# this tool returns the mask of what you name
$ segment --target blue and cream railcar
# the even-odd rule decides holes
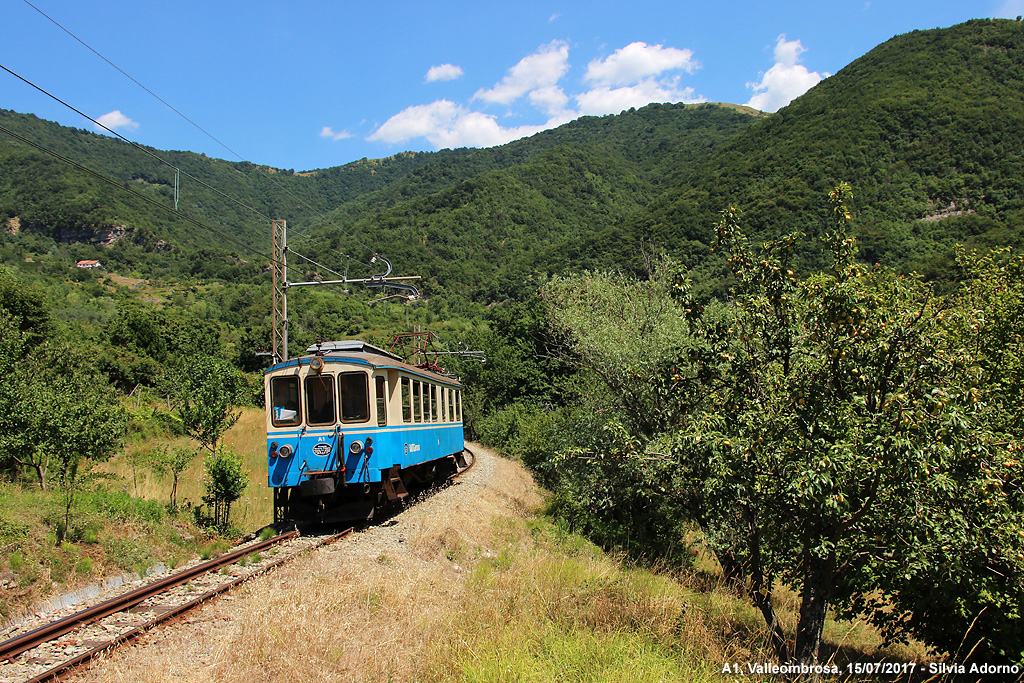
[[[409,488],[447,477],[465,464],[460,383],[455,380],[405,363],[399,357],[360,341],[328,342],[307,350],[310,354],[274,365],[265,372],[264,380],[267,411],[268,484],[274,491],[275,521],[335,521],[372,517],[375,510],[406,497]]]

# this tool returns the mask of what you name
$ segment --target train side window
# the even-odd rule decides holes
[[[437,388],[434,384],[430,386],[431,404],[432,408],[431,415],[431,420],[436,423],[439,419],[439,403],[437,393]]]
[[[369,396],[367,374],[360,372],[352,372],[339,375],[339,388],[341,396],[341,422],[365,422],[369,420]]]
[[[306,412],[309,425],[327,425],[332,424],[336,421],[335,412],[335,404],[334,379],[333,375],[318,375],[312,374],[306,377],[304,385],[306,402]]]
[[[386,378],[378,375],[375,379],[377,422],[378,426],[383,426],[387,425],[387,411],[386,388]]]
[[[302,418],[300,410],[299,381],[298,377],[279,377],[271,379],[271,400],[272,420],[273,426],[288,426],[300,424]]]
[[[450,422],[454,422],[454,391],[449,387],[445,389],[446,393],[448,421]]]
[[[424,422],[431,422],[432,398],[432,391],[433,387],[427,383],[424,383],[423,388],[424,410]]]
[[[402,420],[406,423],[412,422],[412,401],[410,383],[410,379],[406,378],[402,378],[401,383],[402,409]]]
[[[461,392],[460,390],[455,390],[456,414],[456,421],[461,422],[463,418],[462,417]]]
[[[417,380],[412,380],[412,387],[413,409],[413,417],[415,422],[422,422],[421,383]]]

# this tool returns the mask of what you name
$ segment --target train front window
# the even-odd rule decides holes
[[[309,425],[328,425],[335,423],[334,377],[330,375],[314,375],[310,374],[305,380],[306,415],[307,413]]]
[[[278,377],[271,380],[271,399],[272,423],[276,426],[290,426],[299,424],[302,420],[299,397],[299,377]]]
[[[339,375],[339,386],[341,397],[341,422],[364,422],[369,420],[369,396],[367,374],[360,372],[352,372]]]
[[[378,426],[386,426],[387,422],[386,379],[380,375],[375,378],[376,405],[377,415],[377,422]]]

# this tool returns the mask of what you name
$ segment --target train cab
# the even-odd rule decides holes
[[[275,521],[337,521],[372,517],[375,510],[405,498],[410,488],[446,477],[465,464],[463,458],[462,387],[458,380],[405,363],[398,356],[361,341],[326,342],[309,348],[306,355],[273,365],[264,375],[269,486],[274,490]]]

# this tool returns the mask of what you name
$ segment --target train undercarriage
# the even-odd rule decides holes
[[[383,473],[382,480],[377,482],[345,482],[345,471],[310,473],[310,477],[298,486],[274,488],[274,526],[291,523],[311,523],[328,524],[369,520],[385,511],[402,505],[409,496],[445,481],[467,466],[464,451],[404,468],[395,465]]]

